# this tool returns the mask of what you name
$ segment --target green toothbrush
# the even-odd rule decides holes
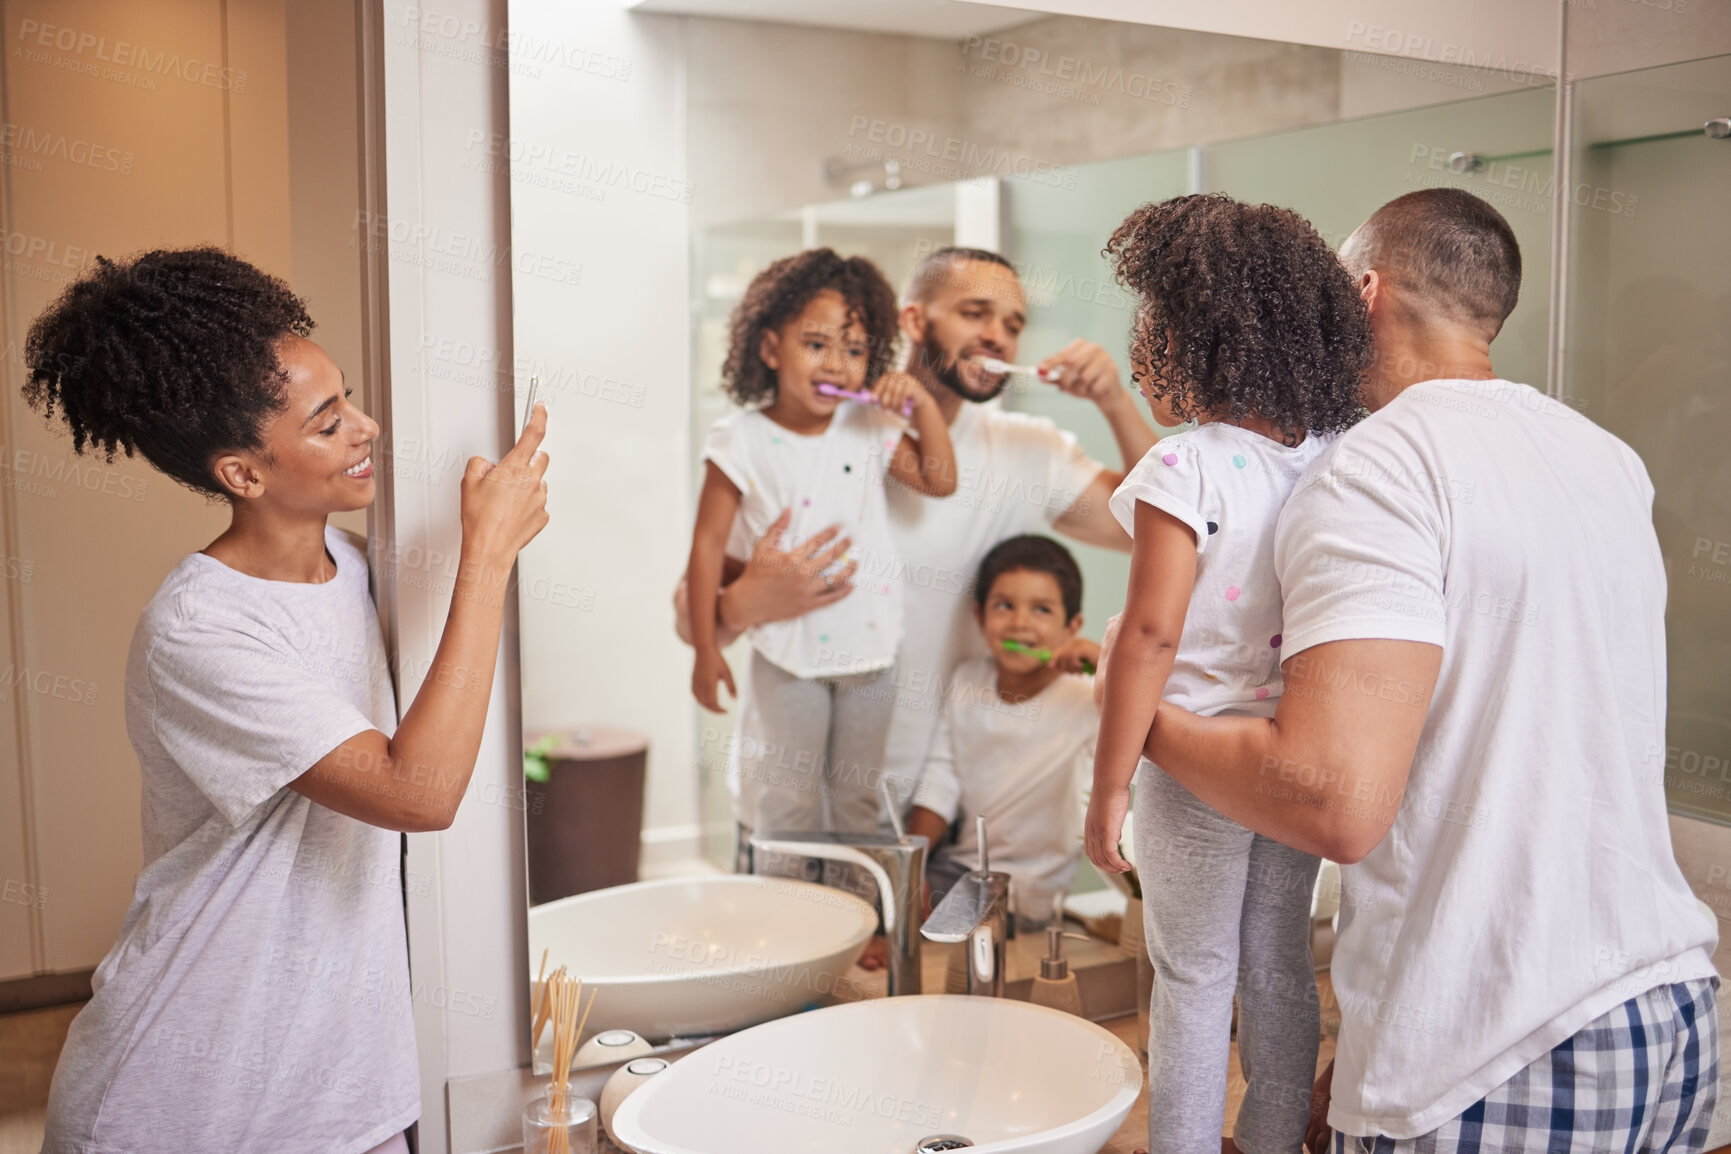
[[[1008,651],[1030,655],[1042,663],[1050,663],[1054,653],[1048,648],[1042,647],[1036,648],[1012,639],[1004,639],[1001,644],[1004,649]],[[1082,664],[1084,671],[1089,674],[1094,674],[1096,670],[1093,662],[1083,659]]]

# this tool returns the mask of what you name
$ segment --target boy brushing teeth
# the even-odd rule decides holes
[[[1099,645],[1080,636],[1082,579],[1072,554],[1051,538],[1026,534],[1002,541],[984,557],[975,584],[975,617],[992,657],[965,662],[957,668],[909,815],[908,832],[927,835],[936,848],[927,869],[934,903],[978,861],[975,816],[986,816],[990,868],[1011,874],[1013,910],[1028,921],[1046,922],[1060,893],[1069,891],[1080,854],[1084,791],[1089,784],[1098,718],[1089,677],[1081,675],[1098,661]],[[941,844],[956,818],[962,818],[955,842]]]

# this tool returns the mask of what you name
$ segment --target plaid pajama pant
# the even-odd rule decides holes
[[[1437,1130],[1407,1139],[1334,1135],[1334,1154],[1566,1154],[1581,1152],[1698,1154],[1705,1145],[1715,1108],[1718,1084],[1718,1044],[1713,979],[1699,979],[1652,988],[1599,1017]]]

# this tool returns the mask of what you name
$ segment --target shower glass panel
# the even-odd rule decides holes
[[[1021,338],[1018,360],[1032,364],[1080,337],[1098,343],[1113,354],[1125,385],[1131,384],[1127,352],[1134,297],[1115,282],[1102,250],[1113,229],[1136,205],[1181,195],[1190,190],[1189,151],[1180,150],[1078,166],[1066,171],[1062,183],[1016,178],[1005,181],[1005,208],[1009,224],[1003,249],[1021,274],[1029,305],[1028,324]],[[1051,417],[1059,427],[1073,432],[1091,457],[1115,467],[1120,459],[1113,437],[1095,405],[1066,396],[1050,386],[1015,377],[1004,401],[1005,407]],[[1108,618],[1121,609],[1130,565],[1127,555],[1067,541],[1083,572],[1085,632],[1097,639]]]
[[[1554,88],[1545,86],[1221,144],[1205,151],[1204,185],[1247,201],[1278,204],[1301,212],[1336,248],[1374,209],[1402,194],[1427,187],[1459,186],[1488,200],[1508,219],[1523,252],[1523,279],[1520,302],[1491,348],[1495,367],[1505,378],[1545,388],[1553,178]]]
[[[1574,89],[1572,207],[1566,291],[1563,386],[1568,400],[1633,447],[1645,463],[1655,488],[1654,518],[1669,581],[1667,624],[1669,707],[1666,750],[1653,751],[1647,769],[1663,775],[1672,810],[1731,824],[1731,451],[1731,254],[1723,237],[1724,212],[1731,185],[1731,142],[1702,131],[1708,121],[1731,117],[1731,56],[1577,81]]]

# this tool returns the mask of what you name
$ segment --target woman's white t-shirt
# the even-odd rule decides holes
[[[781,547],[790,550],[832,524],[853,541],[848,557],[858,563],[851,594],[830,605],[796,618],[756,625],[747,634],[752,647],[777,666],[800,678],[836,677],[878,671],[893,665],[902,635],[902,587],[898,578],[899,562],[887,523],[885,484],[887,467],[906,429],[905,423],[876,405],[841,402],[824,433],[808,436],[790,432],[757,410],[740,411],[714,424],[705,442],[702,459],[714,464],[742,495],[728,545],[729,555],[748,561],[753,544],[785,509],[792,513]]]
[[[327,529],[326,546],[338,573],[320,585],[249,578],[204,554],[192,554],[173,571],[147,606],[133,638],[126,672],[126,719],[142,772],[144,866],[118,940],[93,975],[93,998],[74,1019],[52,1083],[45,1150],[49,1154],[159,1154],[228,1150],[346,1154],[368,1150],[417,1120],[420,1104],[405,930],[399,834],[338,814],[285,787],[335,748],[365,730],[395,731],[395,704],[364,554],[339,530]],[[381,792],[411,784],[380,773]]]
[[[1112,496],[1109,507],[1126,532],[1134,536],[1135,505],[1141,501],[1172,516],[1193,530],[1198,552],[1196,578],[1164,700],[1205,717],[1228,709],[1270,716],[1281,693],[1282,603],[1274,562],[1274,533],[1279,514],[1304,468],[1323,450],[1325,439],[1312,435],[1293,448],[1233,425],[1213,423],[1162,438],[1133,468]]]

